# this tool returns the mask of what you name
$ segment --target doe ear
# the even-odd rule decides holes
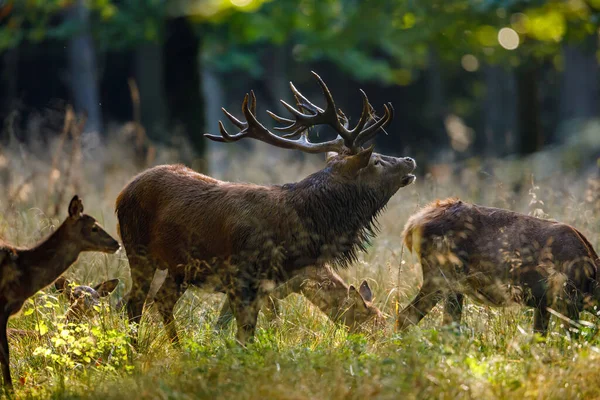
[[[98,293],[100,297],[104,297],[108,295],[113,292],[118,285],[120,281],[119,279],[112,279],[101,283],[97,285],[93,288]]]
[[[365,281],[364,279],[359,288],[359,293],[363,298],[366,301],[371,302],[373,297],[372,292],[366,280]]]
[[[358,153],[354,155],[348,156],[347,160],[349,164],[353,170],[357,171],[364,168],[368,166],[370,159],[374,149],[374,145],[372,145],[366,149],[362,150]]]
[[[68,210],[69,212],[69,216],[73,218],[79,218],[83,212],[84,208],[83,209],[83,204],[79,197],[75,195],[70,202]]]
[[[58,292],[62,294],[63,292],[68,295],[70,295],[70,290],[71,290],[70,286],[71,282],[67,279],[61,276],[56,280],[54,284],[55,288]]]

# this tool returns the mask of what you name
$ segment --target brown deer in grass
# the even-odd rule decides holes
[[[102,282],[92,287],[84,285],[74,285],[67,278],[61,277],[55,281],[55,287],[59,293],[66,295],[69,300],[70,306],[65,316],[67,321],[75,321],[80,320],[85,317],[91,317],[97,312],[96,307],[100,305],[100,299],[109,295],[116,289],[120,281],[119,279],[113,279]]]
[[[401,330],[418,323],[440,300],[445,299],[444,323],[460,322],[464,294],[475,301],[492,306],[523,305],[534,308],[534,331],[545,335],[548,331],[551,309],[573,320],[577,320],[579,312],[586,310],[593,311],[595,306],[599,305],[600,291],[597,280],[600,261],[592,246],[582,233],[569,225],[533,217],[502,209],[480,206],[463,202],[457,199],[448,199],[430,204],[415,214],[407,221],[404,231],[404,240],[407,248],[418,256],[423,272],[423,284],[415,299],[398,314],[397,328]]]
[[[69,216],[46,240],[31,248],[19,248],[4,244],[0,247],[0,264],[2,278],[0,282],[0,361],[2,365],[3,380],[6,387],[12,388],[9,361],[9,352],[7,336],[7,324],[9,317],[19,312],[25,301],[36,293],[52,283],[76,261],[80,253],[86,251],[96,251],[108,253],[114,253],[120,248],[119,243],[106,232],[101,227],[93,217],[83,214],[83,204],[76,195],[71,201],[68,208]]]
[[[204,135],[210,139],[227,143],[250,137],[281,148],[301,150],[310,153],[328,153],[326,167],[296,183],[269,186],[224,182],[195,172],[181,165],[162,165],[147,170],[136,176],[119,194],[116,205],[120,233],[130,264],[132,284],[127,311],[132,322],[140,321],[145,298],[155,269],[169,269],[167,276],[155,299],[171,339],[177,342],[177,333],[174,325],[173,308],[188,285],[202,286],[227,293],[237,325],[237,340],[242,344],[253,337],[261,302],[270,290],[291,278],[295,272],[309,266],[323,268],[327,262],[336,267],[345,267],[356,259],[356,255],[375,234],[377,217],[397,190],[412,183],[416,178],[411,173],[416,165],[414,159],[392,157],[374,153],[372,147],[363,150],[362,146],[392,121],[394,111],[389,103],[384,106],[385,114],[381,117],[374,116],[366,95],[362,90],[363,110],[355,128],[349,129],[347,118],[335,105],[332,95],[323,81],[314,74],[327,100],[325,111],[312,103],[290,84],[300,110],[282,102],[294,117],[288,119],[269,113],[276,121],[288,125],[277,129],[287,134],[279,136],[271,132],[256,119],[256,99],[253,93],[245,96],[242,107],[246,122],[242,122],[223,109],[226,115],[241,132],[230,135],[220,122],[221,136]],[[315,144],[308,139],[308,128],[323,124],[331,126],[337,134],[336,139]]]
[[[108,280],[92,287],[84,285],[74,285],[67,279],[63,277],[59,277],[54,283],[55,289],[61,294],[67,296],[70,306],[65,315],[66,321],[78,321],[85,317],[92,317],[96,312],[96,306],[100,306],[100,298],[108,296],[112,293],[119,283],[119,279]],[[8,337],[16,338],[25,337],[40,338],[39,331],[9,328],[7,328]]]
[[[363,281],[358,290],[352,285],[348,286],[340,276],[327,266],[320,268],[310,266],[295,274],[291,279],[274,289],[269,296],[276,308],[278,301],[294,293],[301,294],[322,311],[333,321],[342,323],[348,327],[351,332],[355,332],[370,323],[379,328],[384,326],[384,318],[382,313],[372,302],[373,296],[367,281]],[[232,310],[227,300],[222,308],[215,327],[218,331],[225,329],[233,317]]]

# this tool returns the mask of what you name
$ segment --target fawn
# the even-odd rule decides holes
[[[110,295],[116,288],[121,280],[113,279],[102,282],[92,287],[84,285],[79,285],[75,286],[67,279],[63,277],[59,277],[54,284],[59,293],[66,295],[70,303],[70,307],[65,315],[66,321],[75,321],[83,318],[92,316],[96,312],[95,307],[100,304],[100,298]]]
[[[82,285],[72,287],[73,285],[69,280],[63,277],[59,277],[54,283],[55,289],[61,294],[67,296],[70,306],[65,315],[66,321],[78,321],[85,317],[92,317],[96,311],[94,307],[100,305],[100,298],[107,296],[112,293],[119,283],[119,279],[114,279],[103,282],[93,287]],[[8,337],[14,338],[25,337],[29,337],[36,338],[41,337],[37,331],[12,328],[8,328]]]
[[[308,267],[302,270],[288,281],[274,289],[269,295],[273,302],[266,303],[276,307],[277,302],[294,293],[301,294],[328,316],[332,321],[343,323],[352,332],[358,331],[371,321],[375,327],[382,328],[385,322],[383,314],[372,302],[373,296],[367,281],[363,281],[357,290],[353,285],[348,286],[340,276],[328,266],[322,269]],[[221,330],[227,327],[233,316],[229,303],[227,299],[221,310],[215,328]]]

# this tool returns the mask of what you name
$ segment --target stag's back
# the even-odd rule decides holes
[[[119,232],[127,249],[133,246],[145,247],[147,251],[170,264],[175,265],[185,262],[181,257],[192,256],[199,259],[207,260],[213,257],[225,257],[244,247],[253,248],[247,242],[259,240],[252,232],[267,232],[267,228],[285,233],[284,225],[298,222],[292,212],[284,213],[285,208],[277,201],[279,194],[276,187],[269,187],[247,184],[238,184],[220,181],[198,173],[181,165],[163,165],[144,171],[133,179],[120,193],[116,202],[116,210],[119,222]],[[272,237],[278,233],[268,232]]]

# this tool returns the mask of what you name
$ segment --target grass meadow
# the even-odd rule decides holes
[[[441,165],[430,175],[417,167],[418,182],[397,192],[380,219],[380,233],[358,263],[341,273],[348,283],[358,284],[366,278],[375,294],[375,302],[389,318],[385,330],[348,335],[344,327],[334,325],[315,307],[296,294],[284,299],[281,316],[271,319],[261,313],[255,343],[241,349],[234,341],[234,328],[218,333],[213,328],[224,296],[190,289],[176,307],[177,327],[183,344],[178,349],[169,344],[157,312],[149,307],[139,327],[129,327],[124,313],[114,306],[129,289],[129,266],[123,249],[114,255],[84,254],[65,274],[83,285],[117,277],[122,282],[102,307],[97,318],[78,324],[65,324],[64,315],[69,304],[51,288],[39,293],[27,302],[21,313],[10,320],[9,327],[39,331],[38,337],[10,338],[11,365],[17,398],[193,399],[202,398],[269,399],[403,399],[522,398],[531,399],[600,398],[600,339],[594,315],[582,314],[581,334],[574,338],[565,328],[565,322],[553,317],[551,335],[546,339],[532,334],[532,310],[521,308],[500,309],[479,306],[467,301],[462,327],[440,328],[441,310],[439,306],[417,326],[401,334],[393,332],[395,308],[405,306],[415,295],[421,281],[420,268],[413,257],[403,249],[401,233],[406,220],[419,207],[435,199],[453,196],[490,206],[497,206],[573,224],[600,250],[600,182],[571,172],[538,178],[532,175],[526,163],[515,166],[516,173],[495,174],[494,164],[483,166],[474,160],[457,171]],[[0,236],[14,245],[32,245],[52,231],[66,215],[68,201],[76,191],[83,200],[85,212],[97,218],[116,238],[115,198],[125,184],[138,170],[126,160],[133,158],[118,141],[104,147],[107,163],[101,168],[86,153],[73,155],[68,143],[61,148],[59,143],[25,149],[15,143],[3,149]],[[289,152],[272,150],[280,159],[260,150],[251,155],[234,154],[232,165],[226,172],[214,175],[230,180],[263,183],[283,183],[298,180],[324,166],[324,157],[291,158]],[[156,163],[177,161],[176,152],[158,149]],[[129,345],[128,336],[133,329],[139,329],[141,344],[139,353]]]

